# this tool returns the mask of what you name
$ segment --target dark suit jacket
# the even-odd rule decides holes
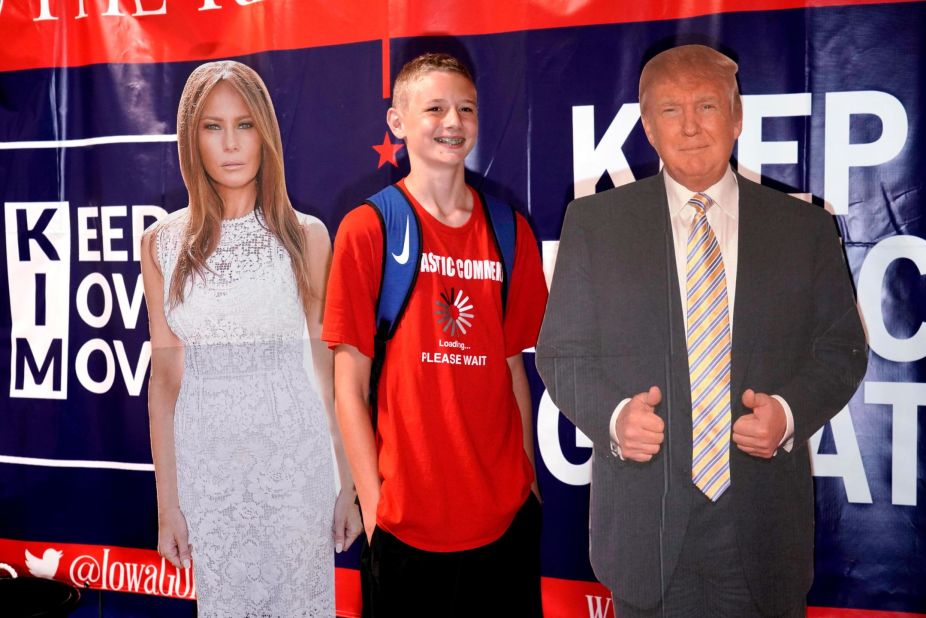
[[[662,174],[573,202],[567,210],[545,319],[537,348],[536,364],[555,404],[594,442],[590,518],[590,558],[596,574],[618,597],[636,606],[656,606],[676,565],[689,516],[691,497],[691,405],[685,334],[664,180]],[[812,583],[814,500],[807,439],[847,403],[864,375],[868,354],[850,279],[832,217],[824,210],[739,177],[738,267],[733,321],[731,394],[733,421],[749,411],[739,401],[745,388],[782,396],[791,407],[795,421],[794,448],[767,460],[749,456],[731,444],[730,456],[733,508],[742,564],[755,601],[764,611],[781,612],[801,601]],[[656,412],[667,422],[666,441],[657,457],[645,464],[619,460],[610,453],[609,419],[618,402],[646,390],[652,385],[660,386],[664,398]]]

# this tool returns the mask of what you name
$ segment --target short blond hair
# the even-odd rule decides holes
[[[731,94],[731,109],[736,117],[742,113],[742,103],[736,79],[738,64],[724,54],[710,47],[692,44],[675,47],[659,53],[648,61],[642,70],[639,83],[639,101],[642,113],[646,113],[646,93],[653,84],[665,80],[694,79],[706,79],[716,81],[726,86]]]
[[[433,71],[439,71],[459,74],[467,79],[475,87],[475,82],[470,71],[460,60],[453,56],[445,53],[426,53],[416,57],[405,64],[397,75],[393,88],[392,106],[398,108],[406,103],[409,85],[414,81]]]

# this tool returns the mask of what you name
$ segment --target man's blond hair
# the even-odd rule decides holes
[[[715,81],[722,84],[729,89],[731,96],[731,106],[734,116],[738,117],[742,111],[742,104],[736,77],[738,64],[722,53],[704,45],[683,45],[663,51],[649,60],[642,70],[639,83],[639,100],[642,114],[646,114],[646,93],[653,84],[666,80],[700,79]]]

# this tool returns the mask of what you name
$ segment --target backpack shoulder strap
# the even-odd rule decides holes
[[[374,351],[371,368],[369,393],[372,425],[375,433],[377,428],[378,414],[378,386],[385,359],[387,341],[392,338],[408,302],[417,279],[421,254],[421,232],[419,220],[404,193],[393,184],[365,200],[378,215],[383,235],[383,247],[381,281],[376,304]]]
[[[376,320],[377,336],[385,340],[391,339],[406,306],[417,277],[421,252],[421,236],[420,223],[411,204],[401,190],[393,184],[365,200],[376,210],[382,228],[384,241],[383,250],[382,277],[376,305]]]
[[[504,272],[504,279],[502,283],[502,309],[506,311],[509,285],[514,266],[516,249],[517,233],[516,214],[513,208],[505,202],[489,194],[480,192],[480,197],[485,209],[490,228],[496,248],[501,259]]]

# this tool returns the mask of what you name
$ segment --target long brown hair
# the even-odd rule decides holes
[[[194,274],[203,276],[208,268],[205,262],[218,246],[223,216],[222,200],[206,171],[200,155],[197,130],[206,98],[220,81],[227,83],[242,97],[251,114],[255,128],[262,139],[261,162],[257,177],[257,200],[255,208],[259,209],[268,230],[276,236],[289,254],[303,309],[307,313],[312,292],[306,258],[305,238],[286,190],[280,130],[274,108],[265,84],[254,70],[238,62],[220,61],[200,65],[189,76],[180,99],[177,121],[177,136],[181,173],[189,195],[189,217],[168,293],[169,305],[175,306],[183,301],[185,285]]]

